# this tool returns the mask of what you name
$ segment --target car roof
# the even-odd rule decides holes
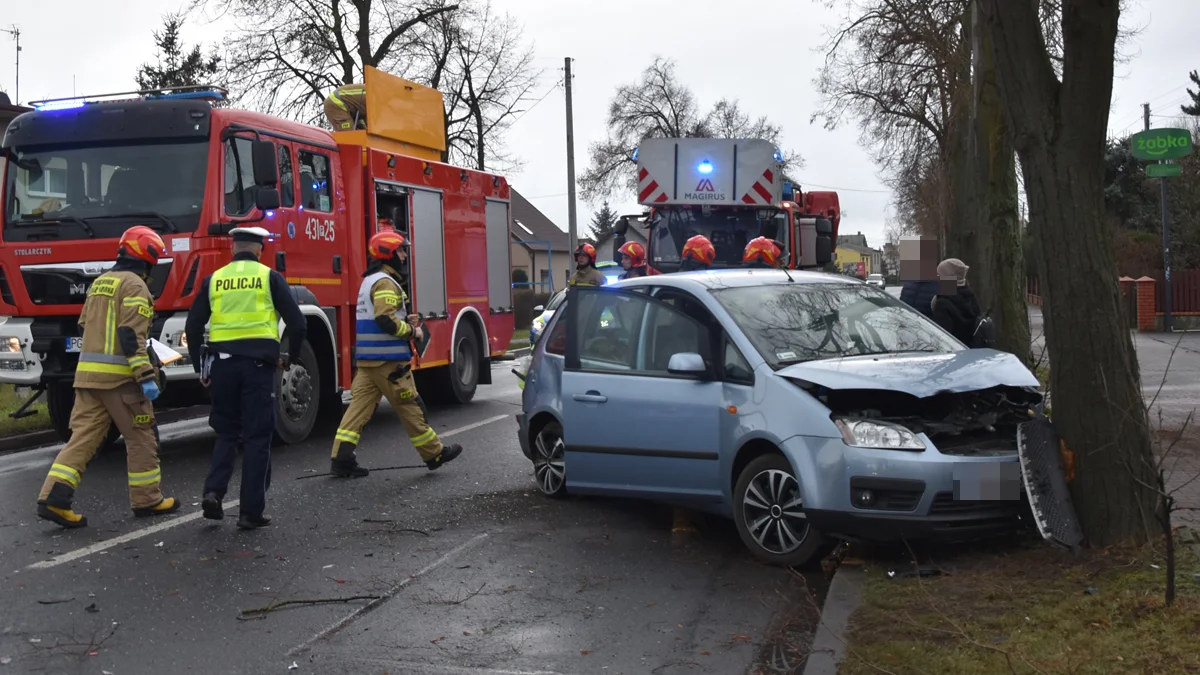
[[[617,281],[607,286],[624,288],[648,285],[686,288],[694,291],[744,287],[796,284],[828,284],[833,283],[850,285],[863,282],[838,274],[790,270],[786,271],[770,269],[716,269],[673,273],[641,277]]]

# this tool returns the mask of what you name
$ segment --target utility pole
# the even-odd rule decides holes
[[[1164,270],[1164,331],[1173,332],[1172,307],[1172,296],[1170,248],[1170,224],[1168,210],[1167,177],[1160,177],[1161,189],[1161,209],[1162,239]],[[1151,114],[1149,103],[1144,103],[1144,128],[1149,131]],[[1160,164],[1165,162],[1160,160]]]
[[[13,36],[16,43],[16,74],[15,89],[13,101],[14,105],[20,105],[19,88],[20,54],[21,50],[20,41],[20,29],[14,24],[11,29],[0,29],[4,32],[8,33]]]
[[[568,185],[568,230],[570,251],[572,255],[577,246],[576,196],[574,154],[572,91],[572,73],[571,66],[572,58],[566,56],[565,64],[566,133]]]

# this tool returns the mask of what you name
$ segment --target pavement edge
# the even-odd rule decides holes
[[[846,657],[846,637],[849,620],[860,604],[862,588],[866,578],[866,571],[862,566],[840,564],[832,579],[802,675],[836,675],[840,664]]]

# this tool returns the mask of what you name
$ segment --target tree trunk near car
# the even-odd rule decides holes
[[[1045,315],[1056,428],[1075,457],[1076,477],[1070,488],[1085,536],[1093,546],[1146,542],[1155,532],[1155,516],[1159,508],[1148,420],[1143,407],[1137,359],[1129,333],[1123,325],[1112,235],[1104,224],[1103,178],[1105,145],[1112,88],[1114,50],[1119,18],[1118,0],[1063,0],[1062,17],[1064,56],[1062,81],[1055,73],[1046,50],[1035,1],[980,0],[987,32],[991,38],[1000,97],[1013,125],[1015,145],[1021,161],[1031,220],[1039,222],[1034,233],[1044,252],[1056,252],[1055,263],[1044,265],[1043,296],[1054,311]]]

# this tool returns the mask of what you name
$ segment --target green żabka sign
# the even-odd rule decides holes
[[[1134,157],[1141,160],[1163,160],[1180,158],[1190,155],[1193,151],[1193,144],[1190,131],[1186,129],[1172,128],[1147,129],[1134,135],[1130,138],[1131,152]]]

